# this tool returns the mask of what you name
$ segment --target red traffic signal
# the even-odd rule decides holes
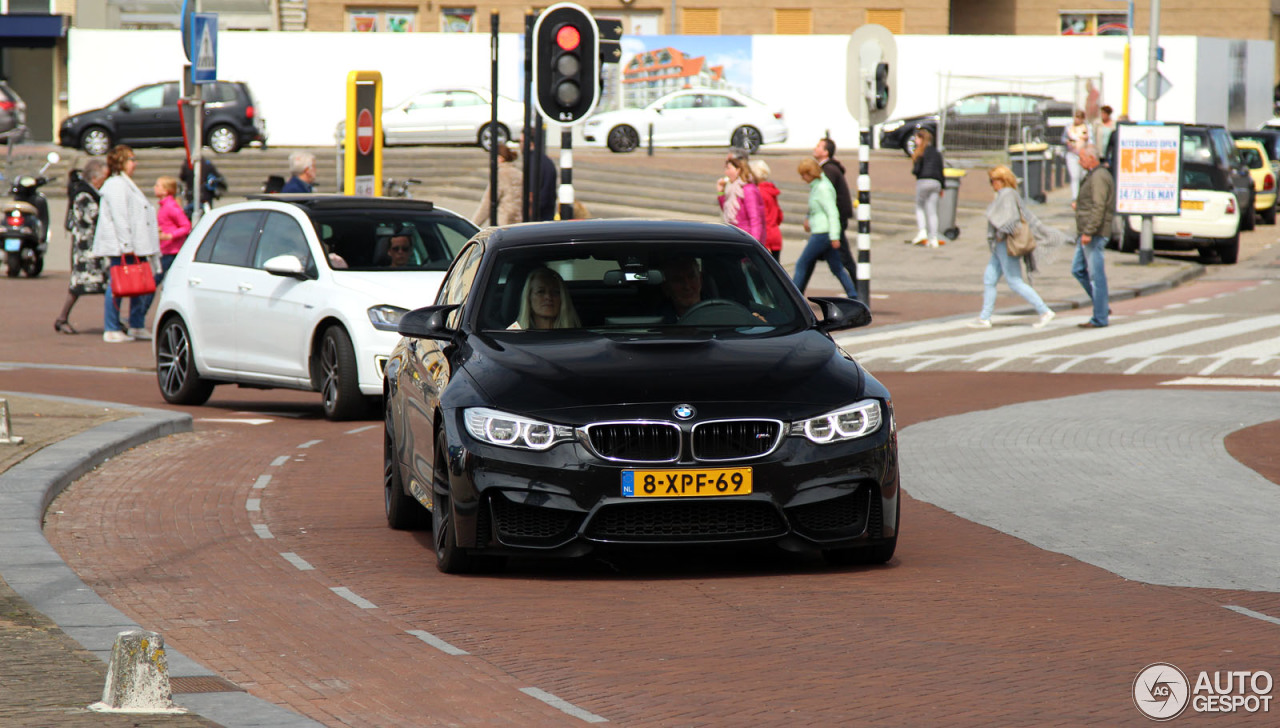
[[[596,23],[588,11],[574,3],[558,3],[546,9],[538,18],[533,28],[533,68],[536,106],[539,112],[551,122],[562,124],[572,124],[586,117],[594,110],[599,94],[599,41]]]
[[[556,34],[556,45],[563,51],[571,51],[575,50],[579,47],[581,39],[581,34],[577,27],[570,25],[565,25],[560,27]]]

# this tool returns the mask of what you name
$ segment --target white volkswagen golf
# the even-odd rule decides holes
[[[434,302],[440,282],[457,252],[478,229],[463,217],[425,201],[311,194],[263,196],[216,209],[201,219],[166,274],[155,315],[154,351],[159,388],[166,402],[196,406],[208,400],[217,384],[320,391],[325,415],[331,419],[349,419],[369,411],[370,398],[381,397],[385,360],[400,338],[396,329],[401,314]]]

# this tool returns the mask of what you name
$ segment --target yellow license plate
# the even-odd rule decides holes
[[[622,496],[642,498],[729,496],[750,494],[752,490],[752,468],[740,468],[710,469],[640,470],[623,470],[622,475]]]
[[[1181,205],[1182,209],[1193,210],[1204,210],[1204,202],[1197,200],[1182,200]]]

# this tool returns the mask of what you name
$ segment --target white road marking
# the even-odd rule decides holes
[[[253,524],[253,529],[258,536],[263,539],[274,539],[274,535],[270,531],[268,527],[264,524]]]
[[[306,449],[318,444],[323,441],[318,439],[316,440],[311,440],[303,443],[297,446],[300,449]]]
[[[350,602],[361,609],[374,609],[379,608],[375,604],[357,595],[349,589],[345,587],[332,587],[331,591]]]
[[[307,571],[314,570],[314,567],[295,553],[291,552],[283,552],[279,554],[287,561],[296,567],[299,571]]]
[[[413,636],[443,652],[450,655],[468,655],[469,653],[423,630],[408,630],[407,633]]]
[[[252,498],[246,500],[246,510],[252,512],[258,512],[261,510],[260,505],[260,499]]]
[[[292,457],[288,455],[276,457],[271,463],[270,466],[273,467],[279,467],[288,462]]]
[[[356,434],[377,428],[380,425],[366,425],[368,426],[359,427],[348,431],[344,434]]]
[[[230,418],[200,418],[196,421],[215,423],[230,423],[237,424],[260,425],[268,424],[274,421],[270,419],[260,418],[236,419]]]
[[[1280,356],[1280,336],[1269,339],[1251,342],[1221,351],[1215,355],[1220,359],[1209,367],[1199,372],[1200,376],[1207,376],[1234,358],[1247,359],[1255,359],[1254,364],[1261,365],[1269,358]]]
[[[1272,315],[1244,319],[1218,325],[1198,328],[1189,331],[1134,343],[1095,353],[1095,357],[1109,358],[1108,363],[1114,363],[1125,358],[1144,357],[1165,353],[1180,348],[1241,335],[1269,328],[1280,327],[1280,315]]]
[[[1032,339],[980,352],[982,357],[1002,358],[1009,357],[1025,357],[1079,345],[1092,344],[1110,339],[1124,337],[1135,333],[1202,321],[1221,317],[1217,315],[1187,315],[1183,314],[1145,320],[1126,322],[1122,325],[1114,325],[1101,329],[1078,330],[1057,336]]]
[[[530,687],[520,689],[522,693],[539,700],[568,714],[589,723],[601,723],[608,722],[607,719],[580,708],[552,694],[537,688]]]
[[[1197,377],[1185,377],[1180,379],[1162,382],[1158,384],[1165,386],[1185,385],[1190,386],[1229,386],[1252,387],[1280,387],[1280,378],[1275,379],[1253,378],[1239,378],[1223,377],[1219,378]],[[1279,371],[1276,377],[1280,377]]]
[[[1225,608],[1243,615],[1278,625],[1280,625],[1280,618],[1275,617],[1254,611],[1247,608],[1235,605],[1223,605]]]
[[[255,482],[253,486],[254,489],[265,489],[272,479],[272,475],[260,475]]]

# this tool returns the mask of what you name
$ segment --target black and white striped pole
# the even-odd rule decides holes
[[[558,188],[559,220],[570,220],[574,218],[573,162],[572,147],[572,128],[565,125],[562,129],[560,159],[560,183]]]
[[[871,253],[871,219],[869,162],[873,126],[886,120],[894,108],[896,97],[891,92],[896,83],[896,41],[888,28],[874,24],[867,24],[860,27],[852,34],[848,45],[846,103],[851,114],[858,120],[860,137],[858,186],[857,235],[858,258],[856,287],[860,301],[870,308]]]

